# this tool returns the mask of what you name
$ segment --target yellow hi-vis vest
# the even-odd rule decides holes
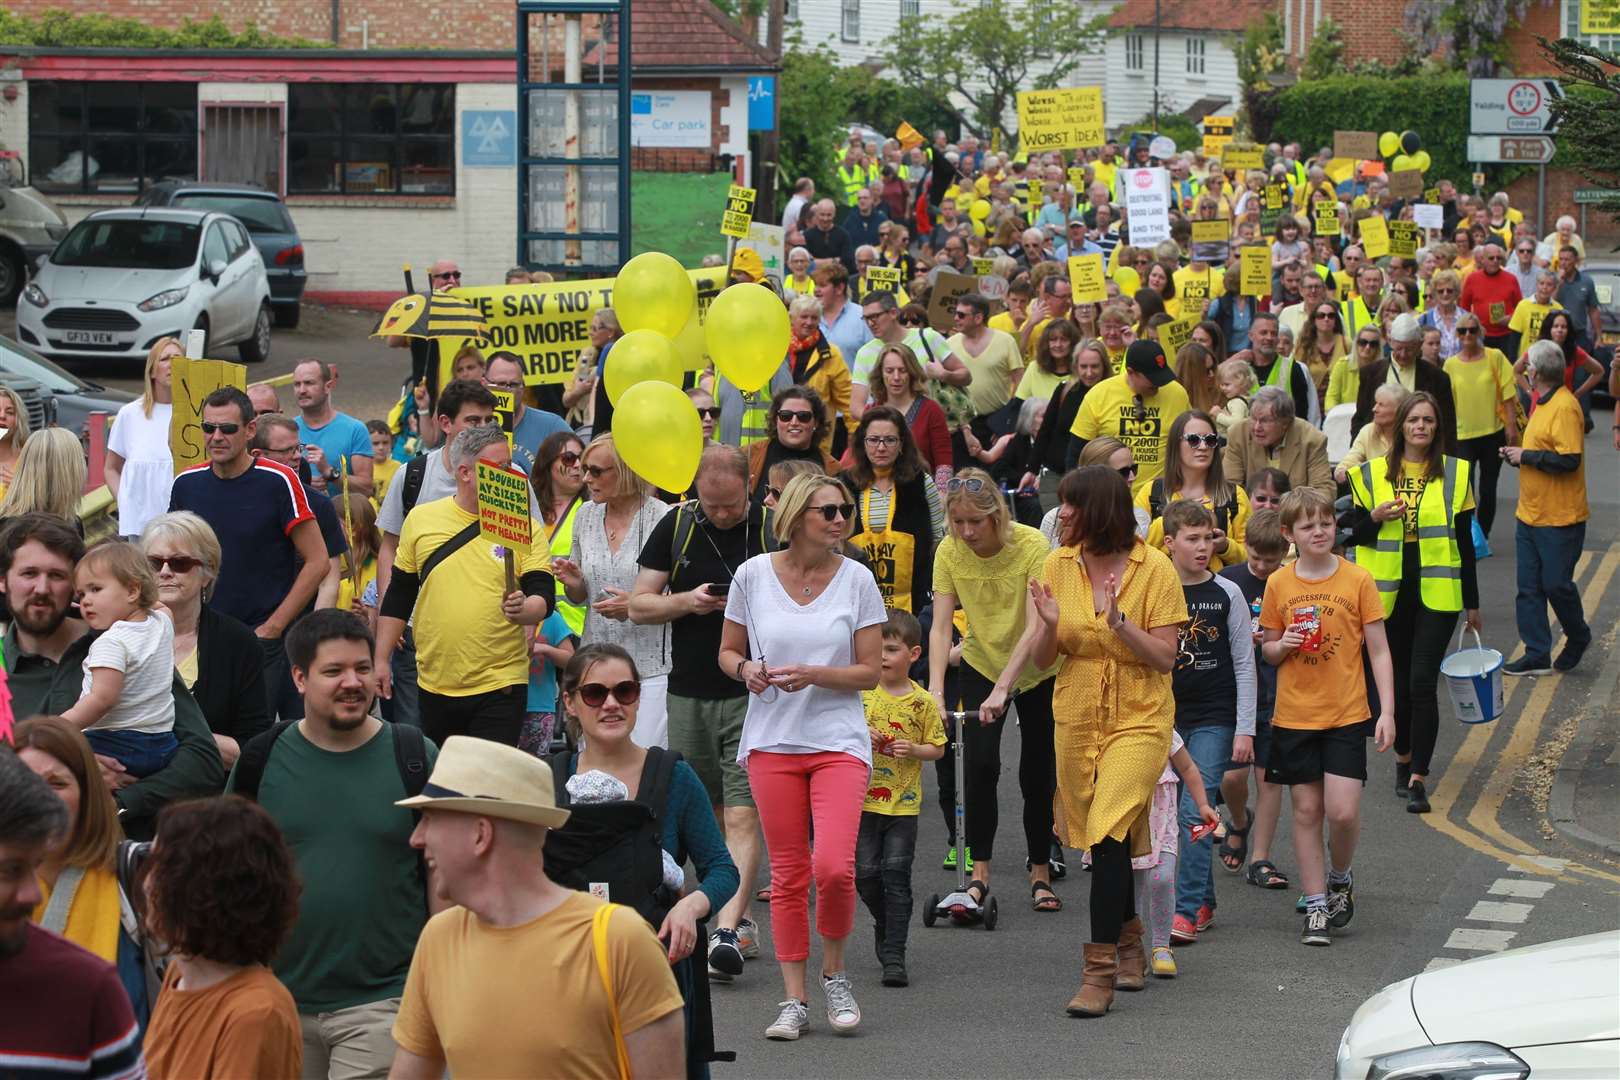
[[[573,529],[579,506],[587,499],[583,492],[569,504],[563,516],[553,528],[548,540],[548,552],[551,557],[566,559],[571,555]],[[559,577],[556,582],[556,608],[575,635],[582,634],[586,615],[586,606],[569,602],[562,582]]]
[[[1456,537],[1456,520],[1470,492],[1470,462],[1446,455],[1439,484],[1430,479],[1419,499],[1417,519],[1420,595],[1424,607],[1437,612],[1456,612],[1462,609],[1461,560]],[[1354,561],[1373,576],[1386,617],[1392,614],[1401,585],[1404,538],[1404,517],[1397,517],[1383,523],[1372,546],[1357,545]],[[1368,511],[1397,497],[1387,473],[1388,458],[1378,457],[1351,471],[1349,477],[1355,501]]]
[[[847,206],[855,206],[859,191],[867,185],[866,171],[859,166],[848,166],[840,165],[837,170],[838,178],[844,192],[844,201]]]

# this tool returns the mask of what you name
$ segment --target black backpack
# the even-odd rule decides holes
[[[417,502],[424,482],[427,462],[427,456],[421,455],[412,459],[405,464],[401,479],[402,487],[401,495],[402,513],[406,515],[413,509]]]
[[[1149,508],[1150,520],[1162,517],[1166,506],[1163,479],[1159,476],[1151,482],[1149,496]],[[1214,506],[1213,513],[1217,528],[1224,533],[1229,531],[1230,518],[1236,506],[1235,486],[1234,494],[1225,501]]]
[[[284,719],[250,740],[243,747],[234,771],[235,783],[232,792],[257,803],[262,777],[275,743],[287,729],[299,721]],[[407,797],[420,796],[428,777],[426,742],[421,729],[408,724],[393,724],[396,765]]]

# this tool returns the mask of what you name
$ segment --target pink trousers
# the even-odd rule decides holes
[[[856,904],[855,855],[859,824],[869,776],[867,764],[847,753],[788,754],[752,751],[747,760],[748,774],[770,860],[772,934],[778,962],[804,961],[809,955],[808,898],[813,875],[817,898],[817,931],[824,939],[840,940],[852,931]],[[813,853],[809,839],[812,821],[815,844]]]

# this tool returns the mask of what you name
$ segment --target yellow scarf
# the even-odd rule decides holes
[[[121,913],[120,892],[115,873],[110,869],[86,870],[74,898],[62,936],[116,965]],[[40,923],[50,902],[51,887],[40,881],[42,899],[32,913],[32,921]]]

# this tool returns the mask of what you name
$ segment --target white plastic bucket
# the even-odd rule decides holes
[[[1443,660],[1440,669],[1444,677],[1457,720],[1465,724],[1491,723],[1501,715],[1503,708],[1503,656],[1499,651],[1482,646],[1478,633],[1474,631],[1475,647],[1467,649],[1461,648],[1462,634],[1460,629],[1458,641],[1459,648]]]

